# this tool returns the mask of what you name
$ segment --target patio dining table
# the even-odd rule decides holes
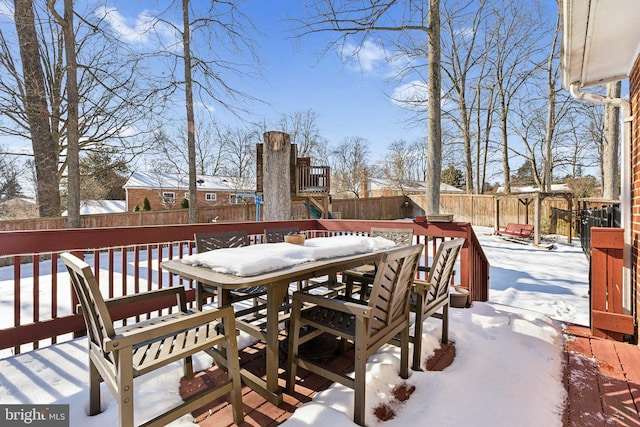
[[[265,286],[267,291],[266,326],[261,334],[266,346],[266,380],[242,368],[241,373],[243,381],[269,401],[277,405],[283,402],[282,391],[278,384],[279,344],[278,339],[281,319],[279,315],[280,307],[291,283],[319,277],[332,276],[339,272],[366,264],[377,263],[387,247],[374,245],[365,252],[347,254],[339,249],[341,240],[333,237],[321,239],[336,239],[321,249],[322,257],[318,259],[303,259],[291,265],[273,270],[261,271],[257,270],[241,275],[226,268],[216,268],[216,263],[205,265],[190,263],[184,259],[175,259],[162,262],[161,268],[184,279],[197,281],[217,287],[221,291],[217,304],[224,305],[229,303],[232,291],[255,286]],[[286,243],[265,244],[244,247],[213,250],[208,256],[216,252],[227,259],[240,259],[251,265],[251,256],[255,257],[255,264],[264,263],[257,246],[266,251],[274,247],[268,245],[292,246],[293,253],[306,251],[307,246],[301,246],[296,250],[294,245]],[[212,352],[217,364],[223,361]],[[313,244],[314,239],[309,239],[306,244]],[[237,320],[237,324],[241,324],[242,320]],[[334,257],[330,254],[340,254]]]

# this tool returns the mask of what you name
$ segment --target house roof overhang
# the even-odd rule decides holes
[[[563,29],[561,59],[563,86],[568,91],[573,83],[580,88],[593,86],[628,78],[640,48],[640,26],[637,21],[640,16],[640,0],[560,0],[559,5]]]

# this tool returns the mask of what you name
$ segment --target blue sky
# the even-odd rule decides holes
[[[426,130],[404,123],[411,115],[393,103],[390,98],[401,83],[388,81],[393,69],[384,59],[382,48],[371,40],[365,44],[360,56],[361,63],[344,63],[335,49],[322,55],[329,41],[338,37],[335,33],[299,38],[292,37],[293,24],[287,18],[304,17],[303,2],[296,0],[244,0],[238,7],[248,15],[259,32],[255,37],[257,54],[263,65],[261,78],[229,79],[231,85],[263,101],[246,105],[252,115],[245,118],[248,122],[276,124],[283,115],[310,110],[318,114],[317,125],[321,136],[333,147],[348,137],[362,137],[368,141],[372,163],[384,158],[390,144],[400,138],[412,143],[426,134]],[[153,43],[144,31],[144,13],[153,15],[167,6],[169,0],[97,0],[75,1],[75,8],[80,15],[94,13],[101,7],[111,11],[123,41],[144,44],[146,49],[153,49]],[[0,0],[0,23],[4,32],[12,37],[15,31],[13,20],[13,0]],[[0,135],[0,146],[12,152],[31,152],[30,141]],[[215,117],[222,125],[239,125],[235,117],[216,106]],[[184,114],[184,100],[177,94],[175,119],[181,121]],[[194,5],[200,5],[206,0],[192,0]],[[179,24],[181,17],[177,16],[171,19]],[[40,8],[45,7],[43,1],[38,3]],[[62,2],[58,0],[58,7],[62,9]],[[165,33],[167,40],[172,36]]]
[[[298,5],[303,2],[283,0],[258,1],[253,0],[245,2],[247,12],[259,18],[254,21],[267,36],[261,43],[262,59],[264,63],[264,81],[255,85],[261,97],[270,102],[275,110],[279,113],[312,109],[319,114],[319,128],[331,144],[336,144],[346,137],[359,136],[367,139],[373,151],[382,156],[388,145],[396,139],[415,139],[419,133],[415,128],[412,132],[403,122],[407,117],[407,112],[392,103],[390,97],[398,84],[388,82],[390,68],[385,62],[378,45],[368,44],[363,52],[361,66],[356,63],[344,64],[335,50],[320,56],[326,45],[325,41],[334,35],[313,36],[292,40],[289,30],[293,24],[282,20],[288,15],[302,15],[301,7],[291,8],[292,4]]]
[[[229,76],[229,84],[267,103],[251,103],[246,106],[252,114],[246,117],[247,122],[262,122],[275,125],[283,115],[309,110],[318,114],[317,124],[321,135],[333,146],[350,137],[361,137],[368,140],[372,162],[383,159],[390,144],[400,139],[412,143],[427,134],[424,125],[415,124],[414,115],[391,102],[391,96],[411,83],[411,76],[402,82],[391,78],[395,65],[385,62],[385,52],[388,56],[394,52],[385,51],[372,39],[367,40],[361,52],[360,62],[343,63],[336,50],[330,50],[321,56],[329,41],[339,37],[334,33],[318,34],[301,38],[292,37],[294,24],[286,19],[305,16],[302,0],[246,0],[239,3],[239,8],[248,15],[259,31],[255,36],[257,54],[263,63],[262,75],[257,78],[238,79]],[[76,1],[76,7],[81,14],[97,10],[98,4],[110,9],[110,16],[124,40],[145,43],[147,49],[153,49],[153,43],[142,32],[145,13],[153,16],[168,4],[168,0],[95,0],[83,2]],[[223,125],[237,125],[237,119],[217,106],[214,117]],[[176,95],[176,120],[182,119],[184,112],[184,99]],[[546,0],[546,5],[552,14],[558,13],[554,2]],[[0,0],[0,10],[12,6],[11,0]],[[194,5],[210,4],[204,0],[192,0]],[[7,138],[0,137],[0,145],[8,145]],[[180,23],[180,15],[171,19]]]
[[[411,143],[426,131],[404,122],[409,116],[407,112],[392,103],[390,97],[401,82],[390,82],[388,78],[392,70],[384,60],[380,46],[373,43],[367,43],[362,63],[344,64],[335,50],[321,55],[326,46],[325,41],[335,36],[329,35],[294,38],[291,31],[293,24],[286,18],[303,16],[302,2],[286,0],[246,0],[238,7],[249,16],[262,35],[256,35],[257,52],[262,61],[263,69],[262,77],[233,82],[244,91],[269,104],[253,103],[249,108],[254,115],[248,119],[273,124],[284,114],[312,109],[319,117],[317,123],[321,134],[332,145],[336,145],[347,137],[362,137],[368,140],[373,159],[384,158],[387,146],[397,139],[404,139]],[[124,26],[123,31],[132,31],[141,13],[159,7],[157,2],[123,0],[114,2],[112,6],[118,9]],[[233,118],[217,108],[217,116],[232,122]]]

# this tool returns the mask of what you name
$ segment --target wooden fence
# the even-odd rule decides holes
[[[390,220],[424,215],[424,196],[419,195],[388,197],[341,199],[333,200],[331,209],[336,219],[381,220]],[[442,194],[440,198],[440,213],[452,214],[456,222],[468,222],[477,226],[493,227],[495,223],[495,197],[491,195]],[[82,228],[114,227],[188,223],[188,211],[183,209],[93,215],[82,215],[81,220]],[[549,197],[542,200],[541,213],[541,233],[567,235],[576,218],[576,211],[582,202],[573,203],[574,212],[569,212],[566,199]],[[254,203],[210,208],[200,208],[199,213],[199,223],[255,221],[256,216]],[[534,210],[532,206],[527,210],[516,198],[503,198],[500,202],[500,224],[506,224],[510,222],[534,224]],[[0,221],[0,231],[59,229],[66,228],[67,218],[54,218]],[[292,219],[307,219],[308,212],[303,202],[292,202]],[[580,230],[574,227],[573,234],[578,234]]]
[[[189,224],[188,209],[175,209],[173,210],[163,210],[105,214],[81,215],[81,228],[121,227],[172,224]],[[199,209],[199,223],[224,222],[239,222],[255,220],[255,205],[251,204],[237,205]],[[40,218],[21,220],[0,221],[0,231],[35,230],[67,229],[67,217],[58,218]]]
[[[342,219],[395,219],[424,215],[424,195],[412,195],[407,196],[334,200],[332,204],[332,211],[340,213]],[[454,221],[470,223],[477,226],[494,227],[496,220],[496,198],[491,195],[443,194],[440,197],[440,213],[447,214],[453,214]],[[575,212],[569,211],[567,201],[563,198],[546,197],[542,202],[541,211],[541,233],[567,235],[575,217]],[[534,209],[531,205],[528,210],[515,198],[501,199],[499,224],[506,224],[510,222],[534,224]],[[578,209],[575,203],[572,209]],[[409,202],[407,207],[405,201]]]

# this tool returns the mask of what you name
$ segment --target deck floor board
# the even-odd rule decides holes
[[[640,426],[640,417],[638,410],[640,403],[640,347],[633,345],[592,337],[588,328],[570,325],[565,328],[564,340],[565,384],[568,396],[562,420],[565,427]],[[297,382],[295,395],[284,394],[284,404],[275,406],[247,387],[243,386],[243,401],[245,412],[245,426],[277,426],[290,418],[296,408],[309,401],[319,392],[329,387],[331,383],[327,380],[299,368],[298,373],[302,381]],[[233,425],[230,403],[224,397],[193,413],[202,427]],[[188,383],[183,379],[182,393],[196,392],[221,374],[216,367],[202,373]],[[258,343],[245,351],[241,351],[241,365],[252,370],[264,362],[261,358],[265,347]],[[327,363],[349,370],[351,354],[331,358]],[[455,348],[451,347],[450,351],[443,358],[455,358]],[[280,360],[283,369],[284,360]]]
[[[573,326],[566,329],[565,340],[565,350],[567,357],[567,383],[568,400],[565,410],[565,424],[572,427],[604,425],[640,426],[640,416],[638,412],[638,404],[640,369],[640,350],[637,346],[593,337],[588,333],[588,329]]]

